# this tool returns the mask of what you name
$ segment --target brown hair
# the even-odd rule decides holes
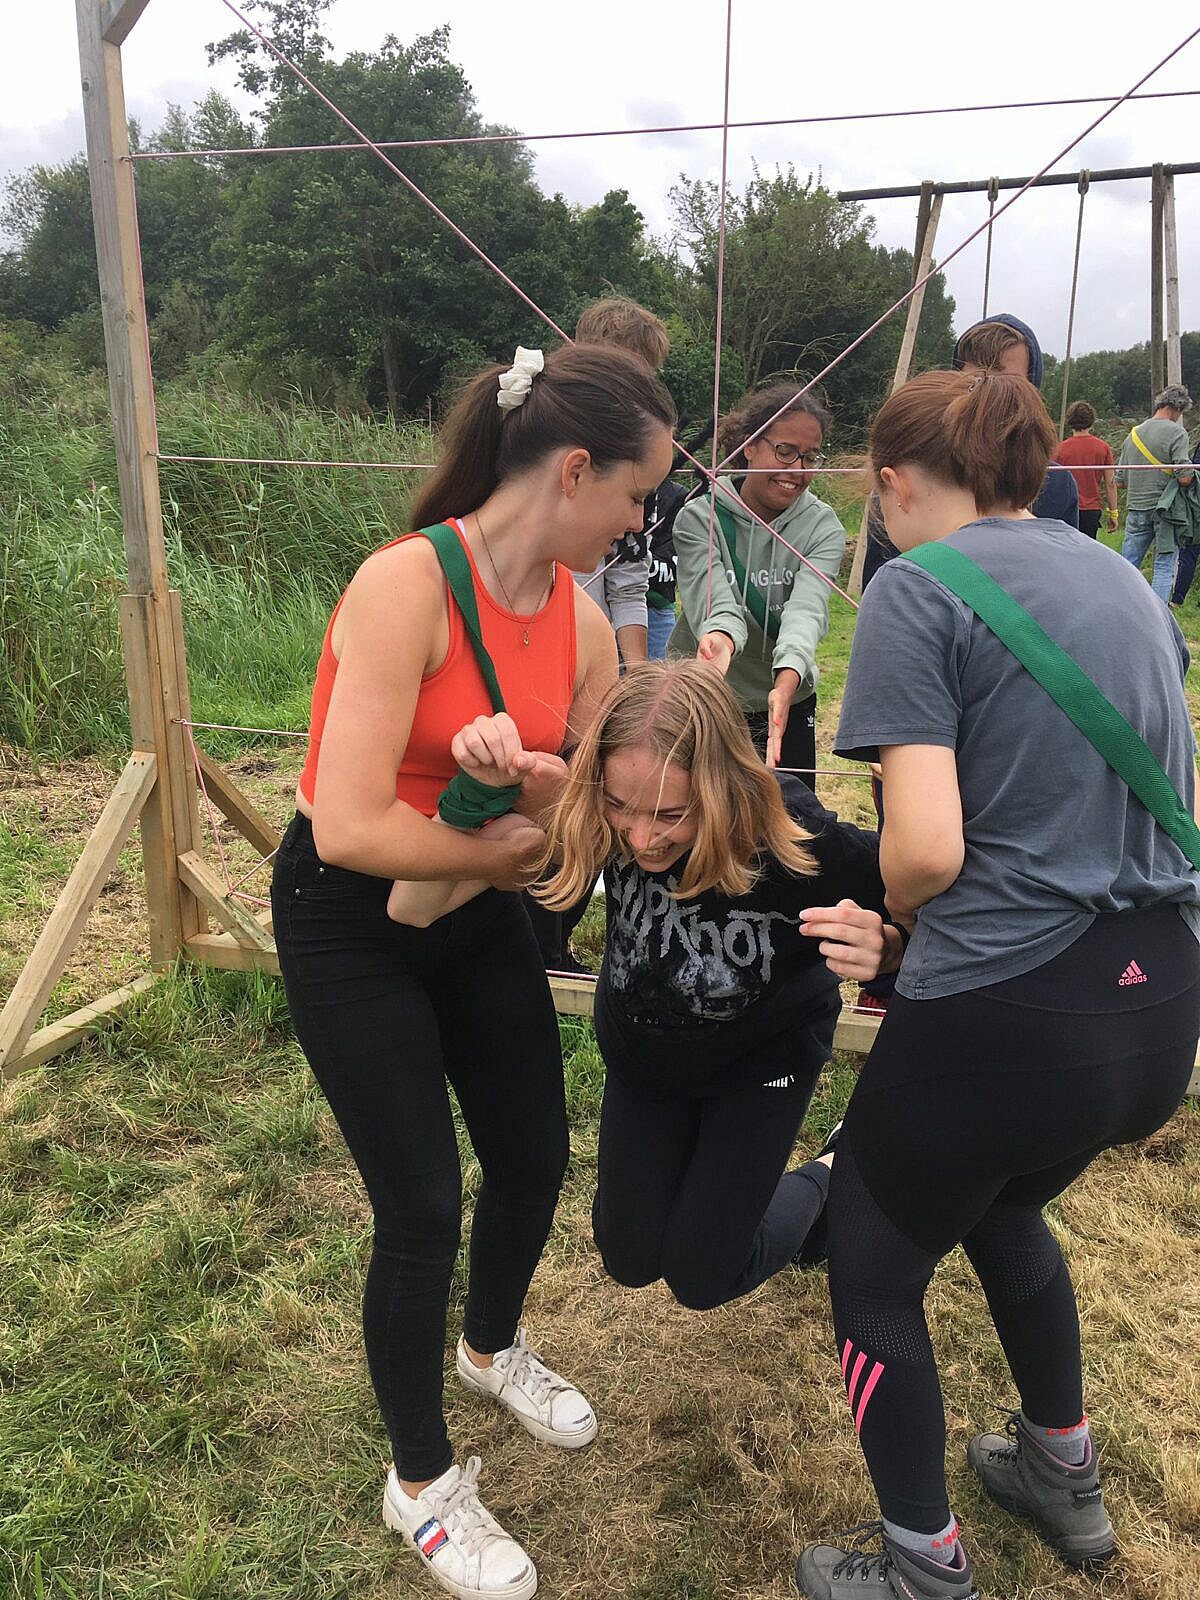
[[[1065,420],[1067,426],[1074,430],[1085,430],[1090,429],[1096,419],[1097,414],[1095,408],[1085,400],[1080,400],[1073,403],[1067,411]]]
[[[721,457],[728,457],[731,471],[746,470],[749,465],[742,446],[777,414],[806,414],[815,418],[820,426],[823,440],[832,420],[829,412],[817,397],[811,393],[797,394],[797,383],[777,382],[746,394],[722,421],[717,434],[717,448]]]
[[[578,319],[574,337],[578,343],[616,346],[625,349],[644,360],[656,372],[666,360],[670,346],[666,327],[658,317],[627,297],[617,296],[596,301],[587,307]]]
[[[606,817],[603,799],[604,765],[608,757],[621,750],[644,748],[690,773],[699,826],[676,894],[687,899],[713,888],[732,898],[748,893],[756,882],[766,853],[800,876],[816,875],[819,866],[805,845],[811,837],[786,811],[779,786],[755,752],[742,711],[727,682],[708,665],[693,660],[643,663],[630,669],[609,692],[573,757],[565,790],[547,829],[547,858],[561,863],[536,894],[555,910],[577,902],[591,888],[604,864],[625,851],[620,832]]]
[[[1026,379],[994,371],[972,377],[966,373],[931,371],[912,379],[886,401],[872,422],[869,446],[870,462],[877,481],[882,467],[915,464],[940,481],[970,490],[981,514],[999,506],[1028,507],[1041,490],[1058,437],[1039,392]]]
[[[506,413],[498,406],[499,376],[508,368],[491,365],[468,383],[442,426],[440,460],[417,496],[409,517],[417,529],[475,509],[507,478],[536,465],[557,448],[585,448],[600,472],[622,461],[637,461],[645,454],[656,426],[674,430],[677,412],[662,382],[636,357],[620,349],[592,345],[562,347],[546,354],[544,371],[535,377],[524,404]]]
[[[1005,353],[1018,344],[1025,348],[1028,363],[1029,344],[1012,326],[997,322],[983,322],[969,329],[956,346],[954,357],[955,367],[960,369],[968,365],[977,366],[989,371],[998,369]]]

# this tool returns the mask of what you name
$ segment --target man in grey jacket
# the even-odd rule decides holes
[[[1175,472],[1180,483],[1187,484],[1194,478],[1188,435],[1182,424],[1182,413],[1193,404],[1189,392],[1181,385],[1170,385],[1158,395],[1152,416],[1133,428],[1123,444],[1115,475],[1127,488],[1127,513],[1122,555],[1139,568],[1152,542],[1156,546],[1151,584],[1155,594],[1167,605],[1171,599],[1178,549],[1174,527],[1154,514],[1170,475],[1167,471],[1129,470],[1122,469],[1181,464],[1186,470]]]

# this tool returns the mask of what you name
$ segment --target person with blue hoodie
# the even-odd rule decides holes
[[[812,789],[815,765],[816,648],[827,629],[829,589],[821,574],[836,582],[844,550],[845,532],[834,510],[810,492],[810,483],[824,461],[822,449],[830,418],[823,406],[810,394],[797,395],[793,383],[777,383],[748,394],[720,426],[717,450],[730,459],[731,475],[719,477],[715,508],[708,494],[692,500],[678,512],[674,530],[681,615],[670,640],[670,656],[705,660],[725,676],[745,712],[754,742],[769,766],[794,771]]]

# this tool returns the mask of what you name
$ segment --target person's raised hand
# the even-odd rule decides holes
[[[831,907],[809,907],[800,912],[799,923],[801,934],[820,941],[818,948],[830,969],[840,978],[863,982],[869,981],[879,974],[888,947],[882,918],[875,912],[863,909],[850,899],[844,899]]]
[[[480,716],[460,730],[451,741],[451,754],[457,765],[465,772],[482,783],[498,787],[506,787],[522,780],[536,765],[536,755],[523,750],[519,732],[513,719],[506,713],[501,712],[491,716]]]
[[[766,757],[766,765],[772,770],[779,765],[782,741],[787,725],[790,709],[801,681],[799,674],[792,668],[782,668],[775,674],[774,685],[767,699],[768,733]]]
[[[729,635],[721,631],[712,631],[702,635],[698,641],[696,659],[714,667],[722,676],[726,675],[735,652],[734,641]]]

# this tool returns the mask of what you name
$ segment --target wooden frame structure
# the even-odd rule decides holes
[[[190,710],[180,597],[169,585],[160,501],[154,400],[120,49],[150,0],[76,0],[80,63],[102,311],[129,587],[119,609],[130,710],[132,753],[0,1015],[0,1075],[6,1078],[51,1059],[107,1023],[181,957],[224,969],[280,971],[268,915],[252,914],[204,859],[197,796],[198,774],[184,730]],[[55,1023],[38,1028],[45,1007],[123,846],[140,823],[153,971]],[[202,755],[199,763],[207,796],[241,835],[264,857],[277,847],[280,835],[227,773]],[[941,204],[938,185],[922,185],[915,265],[917,278],[929,271]],[[564,1015],[590,1016],[594,985],[583,979],[552,979],[556,1008]],[[853,1014],[839,1021],[835,1045],[864,1055],[875,1041],[877,1018]],[[915,345],[922,295],[910,303],[896,383],[904,382]]]

